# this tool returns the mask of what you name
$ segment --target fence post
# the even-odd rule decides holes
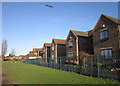
[[[97,54],[97,63],[98,75],[98,79],[100,76],[100,69],[99,62],[99,58]]]
[[[59,57],[60,62],[59,66],[60,64],[60,70],[61,68],[61,58]]]
[[[55,68],[55,58],[54,56],[53,64],[53,68]]]
[[[45,57],[44,59],[44,68],[45,66]]]

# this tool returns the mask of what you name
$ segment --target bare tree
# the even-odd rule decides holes
[[[2,42],[1,55],[3,59],[4,59],[7,52],[7,40],[3,40]]]
[[[15,51],[16,50],[12,49],[11,54],[12,57],[15,56]]]

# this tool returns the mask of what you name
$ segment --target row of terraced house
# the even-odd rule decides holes
[[[63,57],[63,56],[67,58],[72,57],[73,57],[74,60],[78,61],[79,56],[81,51],[88,53],[91,55],[97,55],[104,56],[106,58],[113,58],[113,56],[120,57],[120,19],[111,17],[111,16],[106,15],[102,14],[97,22],[97,23],[93,29],[89,31],[84,32],[82,31],[70,30],[66,39],[52,39],[52,42],[50,43],[44,43],[43,48],[35,48],[26,55],[29,57],[47,58],[51,57],[52,58]]]

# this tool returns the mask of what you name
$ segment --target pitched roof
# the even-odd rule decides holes
[[[26,57],[26,55],[19,55],[19,57]]]
[[[54,39],[52,40],[56,43],[54,44],[65,44],[66,42],[66,40],[60,39]]]
[[[114,22],[118,24],[120,24],[120,19],[116,18],[103,14],[101,15],[104,16]]]
[[[70,30],[76,37],[79,36],[83,36],[88,37],[88,32],[79,31],[75,30]]]
[[[37,55],[34,53],[29,53],[29,57],[33,57]]]
[[[42,51],[44,49],[42,48],[33,48],[33,51]]]
[[[44,46],[46,46],[50,47],[51,45],[51,43],[44,43]]]
[[[29,51],[29,52],[28,56],[31,57],[33,57],[37,55],[33,52],[35,51]]]

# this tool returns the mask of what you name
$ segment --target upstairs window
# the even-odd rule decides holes
[[[39,55],[42,56],[43,55],[43,51],[39,51]]]
[[[101,39],[105,39],[108,38],[108,30],[104,30],[100,32]]]
[[[54,50],[54,44],[52,44],[52,50]]]
[[[71,40],[69,40],[69,46],[73,46],[73,41]]]
[[[43,50],[44,54],[46,52],[46,48],[44,46],[44,52]]]
[[[112,56],[112,49],[105,49],[101,50],[101,55],[105,57],[106,58],[111,58]]]

